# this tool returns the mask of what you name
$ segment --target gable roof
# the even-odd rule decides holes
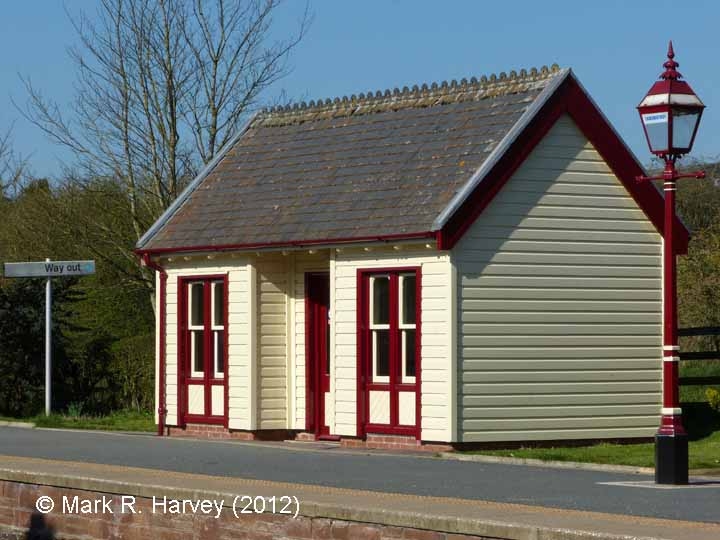
[[[635,184],[634,177],[644,171],[570,72],[555,66],[494,77],[375,93],[266,110],[253,117],[245,128],[228,144],[137,243],[139,252],[167,252],[296,246],[410,238],[436,238],[440,248],[451,248],[563,111],[571,115],[656,226],[662,233],[662,196],[652,184]],[[688,234],[682,225],[677,225],[681,249],[686,246]]]

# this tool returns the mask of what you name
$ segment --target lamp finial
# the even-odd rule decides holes
[[[674,60],[675,55],[673,47],[672,40],[670,40],[669,43],[667,55],[668,60],[664,62],[663,67],[665,67],[665,71],[660,75],[660,78],[666,80],[676,80],[682,77],[682,76],[676,69],[680,64]]]

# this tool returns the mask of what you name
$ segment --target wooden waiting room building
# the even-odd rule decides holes
[[[156,270],[158,294],[156,394],[162,431],[174,434],[206,432],[215,436],[332,438],[351,444],[451,446],[478,443],[651,437],[658,426],[661,404],[662,196],[651,183],[635,183],[642,168],[570,70],[556,67],[319,101],[262,111],[253,117],[141,239],[137,247],[146,264]],[[687,248],[688,231],[677,222],[680,252]]]

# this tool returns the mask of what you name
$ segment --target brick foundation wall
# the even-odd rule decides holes
[[[287,430],[264,430],[258,431],[230,430],[222,426],[205,424],[188,424],[183,428],[172,426],[167,426],[167,435],[174,437],[184,437],[214,439],[228,439],[252,441],[253,440],[276,441],[291,439],[295,439],[295,433]]]
[[[185,428],[170,426],[166,429],[168,436],[214,439],[228,439],[251,441],[255,440],[268,441],[296,440],[303,441],[314,441],[316,436],[312,433],[283,430],[265,430],[253,431],[229,430],[219,425],[188,424]],[[361,448],[439,452],[448,452],[454,450],[454,446],[448,443],[419,441],[410,436],[368,434],[365,440],[361,439],[344,437],[340,439],[342,446],[353,448]]]
[[[91,491],[44,486],[10,481],[0,481],[0,540],[25,540],[32,519],[38,522],[34,532],[43,527],[53,528],[56,540],[148,540],[173,540],[177,539],[210,540],[250,539],[261,540],[439,540],[489,540],[488,537],[461,535],[418,529],[305,516],[294,517],[276,514],[248,514],[236,518],[230,508],[224,508],[219,518],[203,515],[154,513],[151,498],[134,497],[136,514],[130,512],[120,513],[122,496]],[[57,511],[64,497],[71,501],[76,496],[81,500],[100,500],[104,496],[115,513],[92,513],[85,515],[67,515]],[[35,512],[35,503],[40,496],[50,496],[56,503],[55,511],[44,516]],[[47,534],[36,536],[45,540],[53,537]]]
[[[354,438],[341,438],[341,445],[348,447],[399,450],[424,451],[431,452],[449,452],[454,450],[454,446],[449,443],[435,442],[427,442],[419,441],[413,437],[393,435],[367,434],[366,440]]]

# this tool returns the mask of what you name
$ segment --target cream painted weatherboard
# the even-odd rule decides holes
[[[196,276],[222,274],[228,274],[228,327],[229,352],[228,357],[229,385],[229,427],[233,429],[249,429],[249,354],[248,341],[250,316],[248,310],[248,259],[244,257],[219,257],[211,260],[196,257],[187,261],[181,257],[170,262],[165,260],[161,263],[167,270],[166,327],[166,345],[167,425],[178,425],[177,410],[178,403],[177,370],[177,326],[178,278],[185,276]],[[215,398],[214,413],[220,408],[219,397]]]
[[[407,248],[399,251],[388,248],[376,248],[369,252],[357,249],[346,249],[336,254],[331,282],[331,296],[334,300],[333,321],[334,328],[335,418],[335,435],[355,436],[357,432],[357,290],[357,270],[362,269],[419,266],[422,270],[421,385],[422,399],[421,415],[422,441],[450,441],[452,436],[451,361],[451,267],[448,253],[423,248]]]
[[[287,257],[279,254],[264,254],[254,260],[257,271],[258,341],[257,366],[258,372],[256,380],[258,385],[258,418],[257,429],[287,429],[288,391],[288,325],[287,321],[289,301],[288,294],[289,282]]]
[[[610,169],[569,117],[562,117],[533,151],[452,251],[452,258],[458,273],[458,382],[459,438],[466,442],[602,438],[652,436],[659,422],[661,382],[661,237]]]

